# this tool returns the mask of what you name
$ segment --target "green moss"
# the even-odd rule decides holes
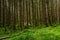
[[[50,27],[39,29],[36,28],[32,29],[27,29],[23,30],[20,34],[17,34],[17,33],[13,35],[13,37],[9,39],[5,39],[8,40],[60,40],[60,26],[56,27]],[[14,37],[14,35],[15,35],[15,36]]]

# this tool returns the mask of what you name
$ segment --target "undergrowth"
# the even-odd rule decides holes
[[[11,38],[5,40],[60,40],[60,26],[56,26],[58,27],[50,27],[39,29],[36,28],[32,29],[26,29],[17,33],[13,34],[12,34]]]

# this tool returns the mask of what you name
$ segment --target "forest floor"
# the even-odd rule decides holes
[[[5,40],[60,40],[60,26],[56,26],[58,27],[48,27],[39,29],[35,28],[33,29],[26,29],[22,31],[10,34],[8,36],[12,37]]]

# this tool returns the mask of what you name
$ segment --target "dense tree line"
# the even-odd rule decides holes
[[[60,8],[59,3],[60,5],[59,1],[60,2],[59,0],[0,0],[0,25],[1,27],[5,27],[6,28],[7,27],[11,29],[12,30],[19,29],[23,30],[21,29],[24,29],[25,24],[27,26],[37,27],[35,26],[42,25],[48,26],[52,25],[50,26],[57,24],[59,24],[60,22]]]

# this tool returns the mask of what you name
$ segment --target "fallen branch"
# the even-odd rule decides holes
[[[8,38],[12,38],[9,36],[4,36],[6,37],[1,37],[0,40],[7,39]]]

